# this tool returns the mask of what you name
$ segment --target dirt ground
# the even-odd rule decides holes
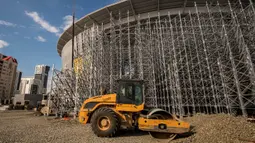
[[[163,140],[158,140],[151,137],[148,133],[144,132],[140,132],[138,133],[130,131],[122,131],[118,137],[110,138],[100,138],[94,135],[89,125],[80,125],[77,121],[73,120],[66,121],[57,119],[54,119],[54,117],[34,116],[33,112],[23,111],[7,111],[1,112],[0,110],[0,143],[39,143],[44,142],[61,143],[65,142],[66,143],[82,143],[109,143],[107,142],[116,143],[163,143],[169,141]],[[188,134],[181,135],[177,136],[175,140],[171,141],[171,143],[187,143],[191,142],[198,143],[237,143],[241,142],[245,143],[249,143],[255,142],[255,123],[247,122],[245,118],[239,117],[234,117],[222,114],[216,115],[205,115],[201,114],[183,119],[191,123],[192,127],[192,131]]]

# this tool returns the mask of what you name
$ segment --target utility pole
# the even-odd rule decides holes
[[[53,88],[53,83],[54,69],[55,68],[54,63],[52,67],[51,81],[50,90],[48,98],[48,103],[47,104],[48,108],[47,112],[47,116],[49,116],[50,107],[52,102],[51,101],[51,96]]]
[[[76,74],[76,78],[75,81],[76,79],[75,86],[75,96],[74,100],[75,100],[74,115],[74,119],[76,119],[76,115],[78,108],[77,110],[78,102],[77,104],[78,100],[78,96],[79,98],[78,91],[78,86],[79,76],[78,78],[79,70],[79,66],[77,63],[76,70],[77,73],[74,74]]]
[[[75,30],[74,32],[75,28],[74,29],[75,21],[75,0],[73,0],[73,5],[72,14],[73,18],[72,29],[72,68],[74,68],[74,44]]]
[[[79,68],[78,67],[78,65],[76,65],[77,67],[74,67],[74,45],[75,29],[75,8],[76,2],[77,1],[73,0],[73,10],[72,14],[73,16],[72,31],[72,67],[75,72],[74,68],[75,68]],[[77,73],[76,73],[74,73],[76,77],[75,78],[75,95],[74,100],[75,104],[74,109],[74,119],[76,119],[77,108],[78,102],[77,104],[78,96],[78,77]],[[78,48],[77,46],[76,53],[76,58],[78,58]],[[78,73],[78,69],[77,70]]]

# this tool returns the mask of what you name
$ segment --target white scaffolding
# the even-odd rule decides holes
[[[138,14],[137,20],[130,22],[129,17],[129,12],[111,15],[110,22],[110,28],[104,28],[104,24],[99,25],[95,23],[92,28],[84,26],[84,31],[79,34],[75,37],[79,51],[75,56],[80,59],[78,79],[75,84],[75,80],[74,73],[70,71],[59,72],[55,71],[55,87],[52,92],[52,97],[56,104],[57,110],[64,110],[73,109],[75,95],[79,106],[83,100],[100,94],[100,89],[104,88],[110,93],[116,93],[117,89],[117,79],[140,79],[145,81],[144,94],[146,106],[154,108],[156,107],[164,109],[170,112],[181,116],[194,114],[200,112],[208,114],[215,113],[235,113],[240,109],[242,116],[247,116],[248,112],[255,112],[255,73],[254,69],[255,59],[255,12],[253,3],[242,3],[241,0],[223,5],[216,3],[206,3],[205,7],[206,11],[201,12],[197,4],[194,2],[194,11],[186,13],[180,13],[173,16],[169,11],[167,16],[161,16],[159,12],[157,17],[150,17],[149,13],[147,19],[141,19]],[[122,18],[127,16],[127,22],[123,24]],[[78,94],[75,94],[75,85],[77,89]]]

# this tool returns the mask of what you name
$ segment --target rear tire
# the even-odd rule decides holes
[[[107,107],[102,107],[95,111],[96,112],[92,115],[91,122],[91,126],[94,133],[95,134],[99,137],[111,137],[115,136],[120,127],[120,122],[118,117],[115,112],[111,109]]]

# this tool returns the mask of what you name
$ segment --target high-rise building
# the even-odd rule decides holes
[[[33,77],[31,77],[21,78],[20,86],[20,90],[19,94],[45,94],[47,91],[47,86],[48,76],[50,68],[49,66],[45,65],[36,65],[35,68],[35,72]]]
[[[0,54],[0,104],[8,104],[11,102],[11,98],[14,96],[15,88],[16,72],[18,64],[16,59],[10,56],[5,56],[7,55]]]
[[[14,89],[15,91],[14,92],[15,94],[19,94],[20,92],[20,85],[21,81],[22,73],[21,71],[16,71],[16,72],[15,87],[14,85],[15,88]]]
[[[35,69],[35,73],[34,78],[38,80],[41,80],[42,86],[42,91],[40,92],[45,93],[47,92],[48,73],[49,74],[50,67],[46,65],[36,65]]]
[[[33,77],[28,77],[26,78],[21,78],[20,90],[20,94],[42,94],[42,88],[43,90],[42,81],[40,79],[36,79]]]

